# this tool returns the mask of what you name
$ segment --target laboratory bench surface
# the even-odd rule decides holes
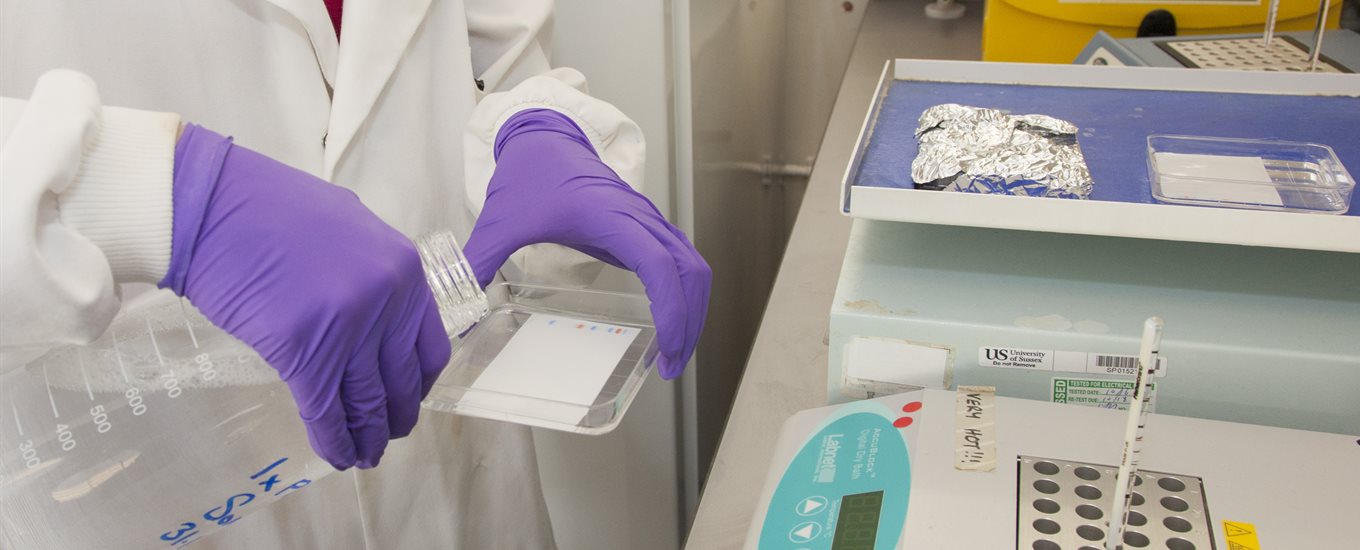
[[[839,211],[840,182],[886,60],[897,58],[980,60],[982,2],[967,1],[968,15],[956,21],[936,21],[925,18],[922,11],[929,0],[871,1],[850,59],[782,264],[709,476],[685,547],[692,550],[713,550],[741,548],[752,519],[781,426],[788,417],[801,410],[825,405],[829,316],[852,222]]]

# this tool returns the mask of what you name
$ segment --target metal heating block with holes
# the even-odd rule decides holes
[[[1283,36],[1267,45],[1259,37],[1241,38],[1214,38],[1163,40],[1155,43],[1164,51],[1187,67],[1212,69],[1280,71],[1305,72],[1309,64],[1310,48],[1294,37]],[[1352,72],[1323,54],[1316,71],[1334,73]]]
[[[1017,548],[1041,550],[1077,549],[1082,550],[1103,550],[1109,522],[1110,497],[1114,492],[1117,467],[1019,455],[1017,486]],[[1142,471],[1136,478],[1124,541],[1126,549],[1150,548],[1176,550],[1213,550],[1212,529],[1202,479],[1194,476]]]
[[[963,392],[927,389],[803,411],[789,418],[773,450],[767,478],[745,546],[746,550],[1002,550],[1104,550],[1115,486],[1115,479],[1126,414],[1122,411],[999,397],[984,406],[990,430],[969,419],[973,409],[958,406],[971,388]],[[1354,518],[1360,517],[1360,468],[1360,446],[1356,435],[1341,435],[1157,414],[1148,415],[1123,550],[1231,550],[1248,527],[1269,550],[1354,548]],[[982,468],[971,462],[961,430],[981,429],[979,443],[996,460]]]

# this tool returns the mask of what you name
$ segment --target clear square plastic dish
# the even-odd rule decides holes
[[[1167,135],[1152,135],[1147,138],[1149,176],[1152,194],[1159,202],[1203,206],[1328,214],[1343,214],[1349,210],[1355,182],[1329,146],[1318,144],[1282,141]]]
[[[616,428],[655,363],[658,353],[654,327],[647,298],[642,295],[500,282],[486,290],[491,310],[474,326],[454,342],[452,359],[421,406],[427,409],[590,435],[604,434]],[[599,338],[603,332],[631,338],[626,345],[620,341],[613,351],[623,351],[620,360],[592,364],[581,372],[563,373],[560,369],[572,367],[548,359],[556,350],[536,348],[543,339],[513,343],[512,339],[525,327],[534,325],[538,331],[584,331],[577,336]],[[508,379],[505,364],[489,370],[503,351],[521,358]],[[594,382],[568,389],[588,376],[604,382],[596,396]],[[574,338],[573,333],[557,333],[555,337]],[[524,357],[540,358],[525,365]]]

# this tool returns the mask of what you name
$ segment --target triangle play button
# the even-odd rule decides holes
[[[810,496],[803,499],[797,503],[796,513],[802,516],[810,516],[822,509],[828,506],[828,500],[822,496]]]
[[[818,537],[821,533],[821,527],[818,523],[809,521],[796,526],[790,531],[789,536],[790,541],[797,544],[806,543]]]

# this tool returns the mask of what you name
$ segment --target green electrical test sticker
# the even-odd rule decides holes
[[[1051,387],[1051,402],[1110,409],[1127,410],[1136,385],[1133,381],[1081,378],[1053,377]],[[1148,412],[1154,412],[1156,397],[1156,383],[1151,385],[1152,399],[1149,403]]]

